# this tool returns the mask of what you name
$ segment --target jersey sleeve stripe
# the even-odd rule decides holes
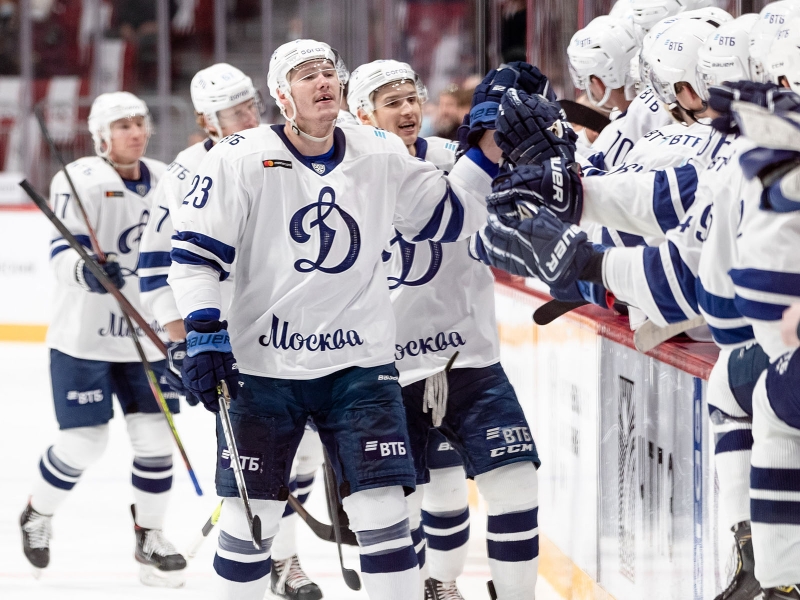
[[[678,273],[683,277],[688,270],[685,266],[676,270],[673,266],[669,249],[662,252],[661,248],[649,247],[644,249],[643,258],[644,273],[647,283],[656,306],[667,323],[679,322],[696,316],[696,312],[691,309],[690,304],[683,294],[683,286],[678,281]]]
[[[220,281],[224,281],[230,275],[229,271],[224,269],[218,262],[182,248],[174,247],[171,253],[173,262],[186,265],[201,266],[209,267],[218,272]]]
[[[169,267],[171,263],[170,251],[159,251],[157,252],[142,252],[139,256],[137,269],[144,269],[162,267]]]
[[[697,173],[692,165],[686,165],[676,169],[667,169],[655,173],[653,192],[653,211],[659,226],[664,233],[678,226],[685,215],[687,209],[693,203],[697,185]]]
[[[499,174],[499,166],[495,163],[491,162],[483,153],[479,147],[473,147],[468,150],[465,155],[467,157],[478,166],[487,174],[494,179]]]
[[[451,214],[444,232],[436,241],[441,242],[453,242],[457,240],[463,227],[464,221],[464,207],[457,195],[448,187],[447,193],[450,200]]]
[[[739,345],[754,340],[755,336],[752,327],[747,326],[732,328],[719,328],[707,323],[715,342],[723,346]]]
[[[606,246],[623,247],[633,247],[646,245],[645,239],[641,236],[618,231],[604,227],[602,231],[602,244]]]
[[[740,319],[742,316],[737,309],[733,298],[726,298],[712,294],[704,288],[700,279],[697,279],[695,286],[698,304],[704,313],[720,319]]]
[[[235,248],[208,236],[195,232],[182,231],[184,232],[178,232],[172,236],[173,244],[173,252],[172,257],[174,261],[174,248],[180,247],[190,251],[196,252],[201,255],[209,254],[217,258],[220,265],[224,270],[229,271],[235,257]]]
[[[150,292],[168,286],[167,279],[168,275],[163,275],[139,277],[139,288],[141,293]]]
[[[63,237],[57,237],[51,241],[51,248],[50,259],[54,258],[58,254],[70,248],[70,246]],[[88,235],[79,235],[74,236],[81,245],[88,249],[91,249],[91,242]]]
[[[797,290],[800,297],[800,273],[792,273],[750,268],[743,269],[731,269],[729,273],[733,281],[736,286],[758,291],[781,295],[786,295],[787,291],[792,290]]]
[[[412,240],[414,242],[429,240],[444,242],[451,242],[456,240],[461,232],[464,220],[464,209],[460,200],[448,185],[447,190],[435,209],[431,218],[428,222]],[[446,223],[443,232],[441,227]]]
[[[765,321],[776,321],[781,320],[783,313],[789,305],[785,305],[762,302],[746,298],[739,295],[737,289],[737,295],[735,301],[737,308],[741,314],[750,319]]]

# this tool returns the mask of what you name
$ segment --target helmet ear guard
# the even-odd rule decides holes
[[[144,118],[145,128],[148,141],[153,129],[151,118],[147,105],[139,98],[128,92],[112,92],[101,94],[93,101],[88,119],[88,128],[92,136],[95,152],[100,157],[114,164],[110,157],[111,151],[111,124],[120,120],[139,116]]]

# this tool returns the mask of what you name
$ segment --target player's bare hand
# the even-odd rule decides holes
[[[783,342],[788,346],[793,347],[800,346],[800,340],[798,337],[798,325],[800,325],[800,303],[795,303],[784,311],[781,326],[781,333]]]
[[[478,144],[485,157],[494,163],[499,163],[502,156],[502,150],[497,145],[494,139],[494,130],[485,130]]]

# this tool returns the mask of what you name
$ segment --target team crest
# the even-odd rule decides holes
[[[326,166],[324,164],[318,163],[312,163],[312,167],[316,173],[320,175],[324,174],[326,170]]]

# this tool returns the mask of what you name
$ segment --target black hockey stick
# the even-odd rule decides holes
[[[356,571],[345,567],[343,562],[341,532],[339,522],[339,513],[338,509],[339,505],[335,474],[329,457],[327,451],[324,451],[324,479],[334,536],[337,547],[341,571],[346,585],[351,589],[357,591],[361,589],[361,581]]]
[[[227,383],[223,378],[217,389],[219,396],[218,400],[220,409],[221,424],[228,447],[230,459],[240,497],[244,505],[246,517],[251,534],[254,547],[258,550],[262,550],[261,523],[260,517],[253,514],[245,482],[244,475],[235,439],[228,409],[230,402],[230,396],[228,390]]]
[[[336,542],[336,538],[333,526],[320,522],[313,517],[293,494],[289,494],[288,503],[292,508],[318,538],[330,542]],[[341,543],[345,545],[358,546],[358,543],[354,533],[347,528],[340,527],[340,537]]]
[[[20,185],[26,193],[56,228],[65,240],[78,254],[85,264],[102,285],[117,301],[126,317],[126,322],[141,358],[145,355],[132,324],[131,319],[136,323],[160,351],[166,356],[167,350],[163,342],[155,333],[141,315],[114,284],[100,266],[90,255],[64,224],[52,211],[46,201],[31,185],[27,180],[23,180]],[[202,491],[195,473],[192,467],[174,423],[171,413],[161,392],[154,374],[148,363],[143,363],[149,383],[159,406],[166,418],[175,441],[193,484],[198,495],[202,495]],[[89,231],[93,234],[90,226]]]
[[[556,300],[551,300],[535,310],[533,314],[533,319],[536,324],[542,326],[547,325],[556,319],[573,310],[590,303],[585,301],[577,302],[567,302]]]
[[[493,582],[493,580],[488,580],[487,583],[487,589],[491,600],[497,600],[498,597]]]
[[[567,117],[567,120],[572,124],[588,128],[599,133],[611,122],[608,117],[598,111],[573,101],[569,100],[558,100]]]

